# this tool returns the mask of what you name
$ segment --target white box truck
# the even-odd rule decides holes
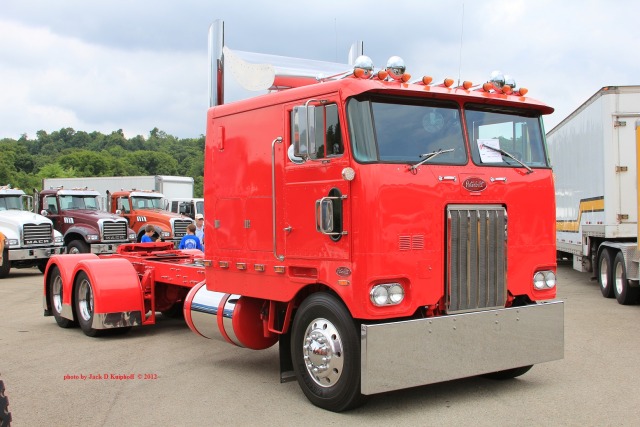
[[[107,191],[112,192],[122,190],[153,190],[162,194],[167,201],[172,199],[181,198],[193,198],[194,179],[192,177],[176,176],[154,175],[156,176],[136,176],[102,177],[60,178],[47,178],[43,179],[43,189],[63,187],[67,189],[88,187],[90,189],[100,192],[103,196],[107,196]]]
[[[547,138],[556,186],[557,248],[560,256],[569,256],[572,260],[574,269],[592,273],[597,279],[604,297],[615,297],[620,304],[632,304],[637,302],[640,295],[639,279],[638,222],[638,165],[640,153],[640,86],[610,86],[602,88],[548,133]]]

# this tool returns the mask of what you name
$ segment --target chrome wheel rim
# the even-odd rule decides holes
[[[622,294],[623,290],[623,270],[622,265],[621,263],[617,263],[615,270],[615,279],[614,284],[615,282],[615,288],[618,295]]]
[[[81,317],[86,321],[90,320],[93,313],[93,295],[91,285],[87,279],[83,279],[79,285],[78,300],[78,306],[80,313]]]
[[[62,307],[62,292],[63,294],[61,276],[59,275],[55,277],[52,286],[52,300],[54,309],[58,314],[61,313]]]
[[[608,285],[608,265],[605,259],[603,258],[600,264],[600,282],[602,289],[606,289]]]
[[[310,376],[315,383],[322,387],[330,387],[336,384],[339,380],[342,373],[344,362],[344,357],[341,339],[337,329],[329,320],[321,318],[317,318],[310,323],[305,332],[303,347],[303,355],[306,368]]]

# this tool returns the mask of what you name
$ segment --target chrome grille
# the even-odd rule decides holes
[[[186,234],[187,230],[187,226],[193,222],[190,220],[175,220],[173,224],[174,229],[173,232],[174,237],[179,238],[177,237],[182,237]]]
[[[23,228],[23,245],[28,246],[51,245],[53,237],[52,228],[51,224],[45,224],[25,224]]]
[[[448,276],[447,284],[449,313],[461,312],[485,308],[504,307],[506,299],[506,271],[507,215],[504,207],[497,205],[454,205],[447,208],[447,235],[448,243],[447,254]]]
[[[120,221],[121,222],[107,221],[102,222],[102,240],[106,242],[113,241],[127,241],[127,226],[126,222]]]

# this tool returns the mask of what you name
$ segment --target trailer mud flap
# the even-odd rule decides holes
[[[368,325],[363,324],[361,328],[361,393],[372,394],[473,376],[560,359],[564,358],[564,308],[562,300],[549,303],[398,322]]]

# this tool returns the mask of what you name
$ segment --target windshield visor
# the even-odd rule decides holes
[[[472,105],[465,107],[465,117],[473,162],[479,165],[490,166],[523,167],[509,155],[532,168],[539,167],[548,167],[540,118],[536,112],[494,108]]]
[[[391,98],[374,97],[376,98],[356,98],[349,100],[347,111],[350,135],[355,159],[362,163],[378,162],[414,164],[421,161],[429,154],[444,151],[429,160],[429,164],[452,164],[459,165],[467,163],[467,157],[458,105],[454,103],[436,102],[429,100],[418,100],[409,104],[405,98],[401,103]]]

